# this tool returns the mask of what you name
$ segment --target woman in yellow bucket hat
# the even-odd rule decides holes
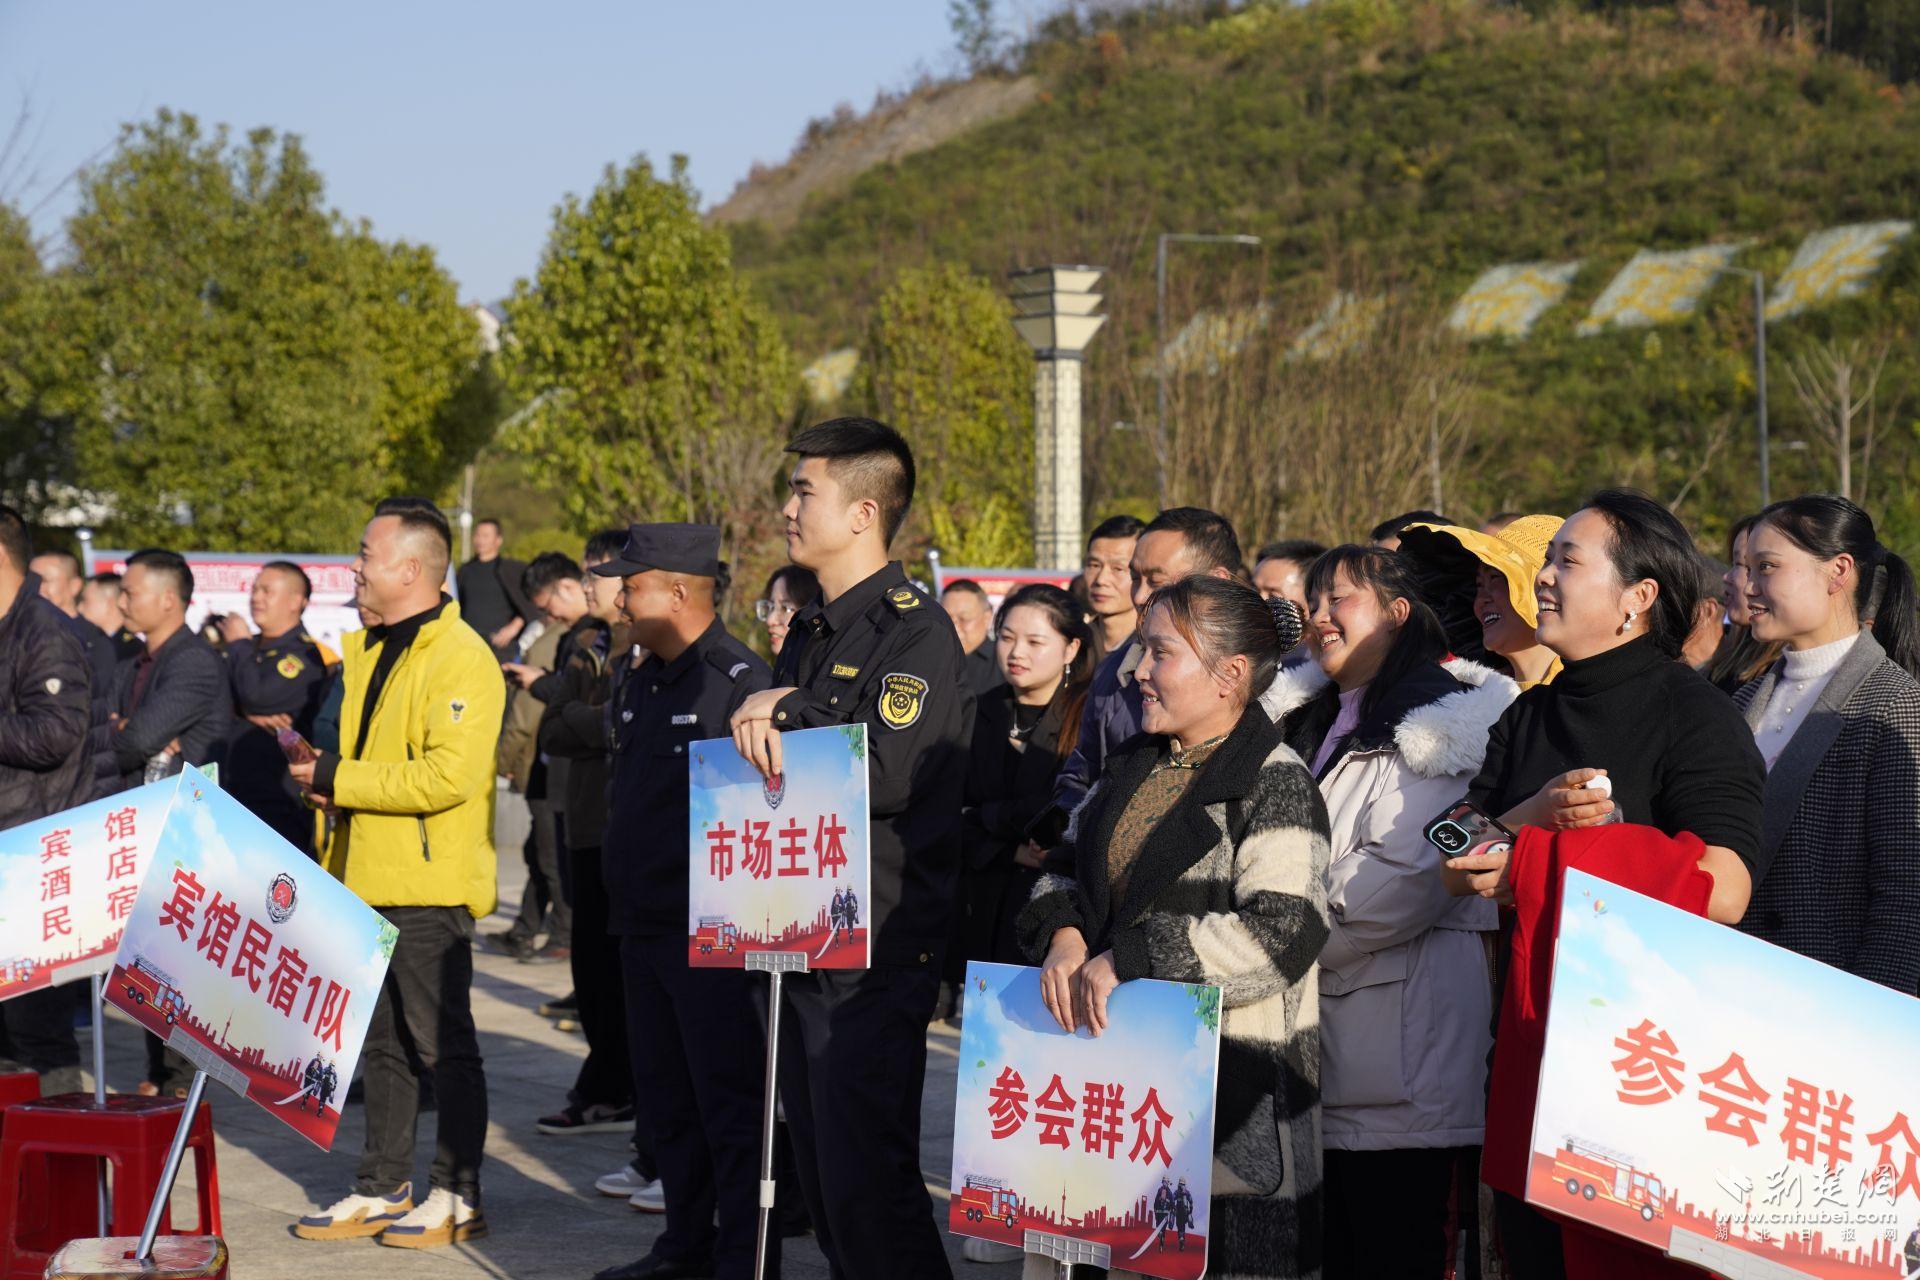
[[[1456,559],[1463,554],[1477,563],[1477,588],[1473,601],[1473,615],[1479,623],[1485,650],[1501,659],[1522,690],[1550,682],[1562,667],[1558,656],[1537,641],[1535,633],[1538,617],[1534,583],[1545,562],[1547,547],[1564,519],[1556,515],[1532,514],[1516,518],[1492,535],[1456,525],[1413,524],[1401,533],[1401,552],[1417,558]]]

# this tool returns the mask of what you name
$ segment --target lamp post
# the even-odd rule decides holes
[[[1756,331],[1755,366],[1757,401],[1756,410],[1760,503],[1763,508],[1770,504],[1770,450],[1766,353],[1766,285],[1764,275],[1754,270],[1728,266],[1726,271],[1750,278],[1753,286],[1753,300]]]
[[[1167,338],[1166,333],[1167,251],[1170,243],[1214,243],[1259,247],[1262,242],[1258,236],[1247,234],[1162,233],[1158,236],[1156,258],[1156,424],[1164,438],[1167,422]],[[1160,496],[1164,505],[1164,491]]]
[[[1076,265],[1051,265],[1014,273],[1011,279],[1015,329],[1034,350],[1036,358],[1034,389],[1035,429],[1034,537],[1036,566],[1069,569],[1081,563],[1081,364],[1084,351],[1107,317],[1096,314],[1103,296],[1093,291],[1105,268]]]

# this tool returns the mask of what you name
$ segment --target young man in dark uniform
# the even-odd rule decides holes
[[[311,582],[300,566],[283,560],[263,565],[251,588],[249,610],[257,638],[244,620],[228,614],[219,626],[227,645],[228,672],[236,711],[222,787],[299,850],[312,856],[315,832],[314,812],[301,798],[275,734],[290,727],[309,740],[330,673],[322,648],[302,626],[303,613],[311,597]]]
[[[591,571],[623,582],[617,603],[647,657],[628,673],[613,701],[611,810],[603,838],[602,867],[612,932],[619,934],[637,1112],[652,1133],[652,1156],[665,1194],[666,1228],[643,1259],[599,1273],[595,1280],[688,1277],[747,1280],[753,1275],[758,1205],[764,1042],[747,972],[689,967],[687,958],[689,786],[687,761],[690,743],[726,735],[730,713],[771,679],[766,664],[728,632],[715,614],[721,531],[712,525],[634,524],[623,550]],[[767,1276],[779,1275],[778,1238],[770,1242]]]
[[[915,466],[906,442],[888,426],[866,419],[839,419],[804,431],[787,448],[798,457],[785,514],[790,558],[819,575],[822,597],[795,614],[772,689],[748,699],[731,721],[736,745],[766,775],[781,772],[780,730],[863,722],[868,734],[873,967],[866,971],[818,971],[785,980],[790,1017],[783,1022],[779,1079],[804,1191],[820,1243],[835,1276],[855,1280],[951,1276],[919,1164],[920,1116],[928,1024],[934,1009],[956,886],[962,792],[974,712],[960,641],[941,607],[912,586],[887,552],[912,500]]]

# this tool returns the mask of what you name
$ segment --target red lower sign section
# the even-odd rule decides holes
[[[177,1045],[182,1032],[219,1058],[229,1070],[246,1077],[246,1096],[323,1149],[330,1149],[340,1118],[339,1107],[344,1103],[348,1080],[336,1080],[334,1096],[324,1104],[304,1088],[301,1070],[257,1060],[254,1052],[219,1042],[213,1030],[197,1021],[185,1005],[154,1000],[148,983],[117,964],[106,977],[110,992],[120,996],[112,1002],[150,1032]]]
[[[1619,1199],[1601,1172],[1564,1152],[1552,1157],[1535,1152],[1529,1170],[1528,1197],[1538,1208],[1578,1215],[1579,1220],[1637,1239],[1664,1253],[1674,1229],[1691,1232],[1728,1248],[1786,1265],[1798,1273],[1833,1280],[1882,1280],[1903,1274],[1899,1243],[1858,1228],[1854,1242],[1828,1237],[1839,1229],[1814,1227],[1802,1232],[1764,1231],[1714,1219],[1713,1211],[1684,1200],[1679,1188],[1667,1187],[1658,1203],[1635,1202],[1629,1181],[1626,1199]]]
[[[1205,1237],[1191,1231],[1185,1233],[1184,1248],[1178,1231],[1171,1226],[1158,1233],[1152,1226],[1126,1223],[1095,1226],[1070,1225],[1064,1232],[1053,1214],[1037,1215],[1015,1208],[993,1217],[957,1197],[950,1201],[949,1228],[953,1234],[992,1240],[1018,1247],[1023,1245],[1026,1230],[1033,1229],[1109,1246],[1113,1267],[1171,1280],[1199,1280],[1205,1269]],[[1008,1216],[1014,1219],[1010,1227],[1005,1220]]]
[[[814,927],[790,929],[773,940],[721,925],[706,927],[688,939],[688,959],[690,967],[745,968],[745,954],[750,951],[798,952],[807,955],[809,969],[866,967],[866,928],[858,925],[850,931]]]

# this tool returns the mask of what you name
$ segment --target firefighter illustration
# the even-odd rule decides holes
[[[1172,1210],[1177,1233],[1177,1251],[1184,1252],[1186,1235],[1188,1228],[1194,1220],[1195,1207],[1193,1197],[1185,1178],[1181,1177],[1174,1192]]]
[[[858,920],[858,900],[852,888],[848,886],[843,892],[836,892],[834,906],[830,914],[833,925],[833,934],[837,940],[844,934],[844,941],[850,943],[853,929]]]
[[[298,1105],[301,1110],[305,1112],[309,1096],[318,1100],[323,1066],[320,1056],[316,1053],[306,1065],[303,1072],[302,1091]]]
[[[1157,1247],[1158,1251],[1164,1251],[1166,1233],[1174,1218],[1174,1195],[1169,1179],[1163,1175],[1155,1195],[1152,1207]]]

